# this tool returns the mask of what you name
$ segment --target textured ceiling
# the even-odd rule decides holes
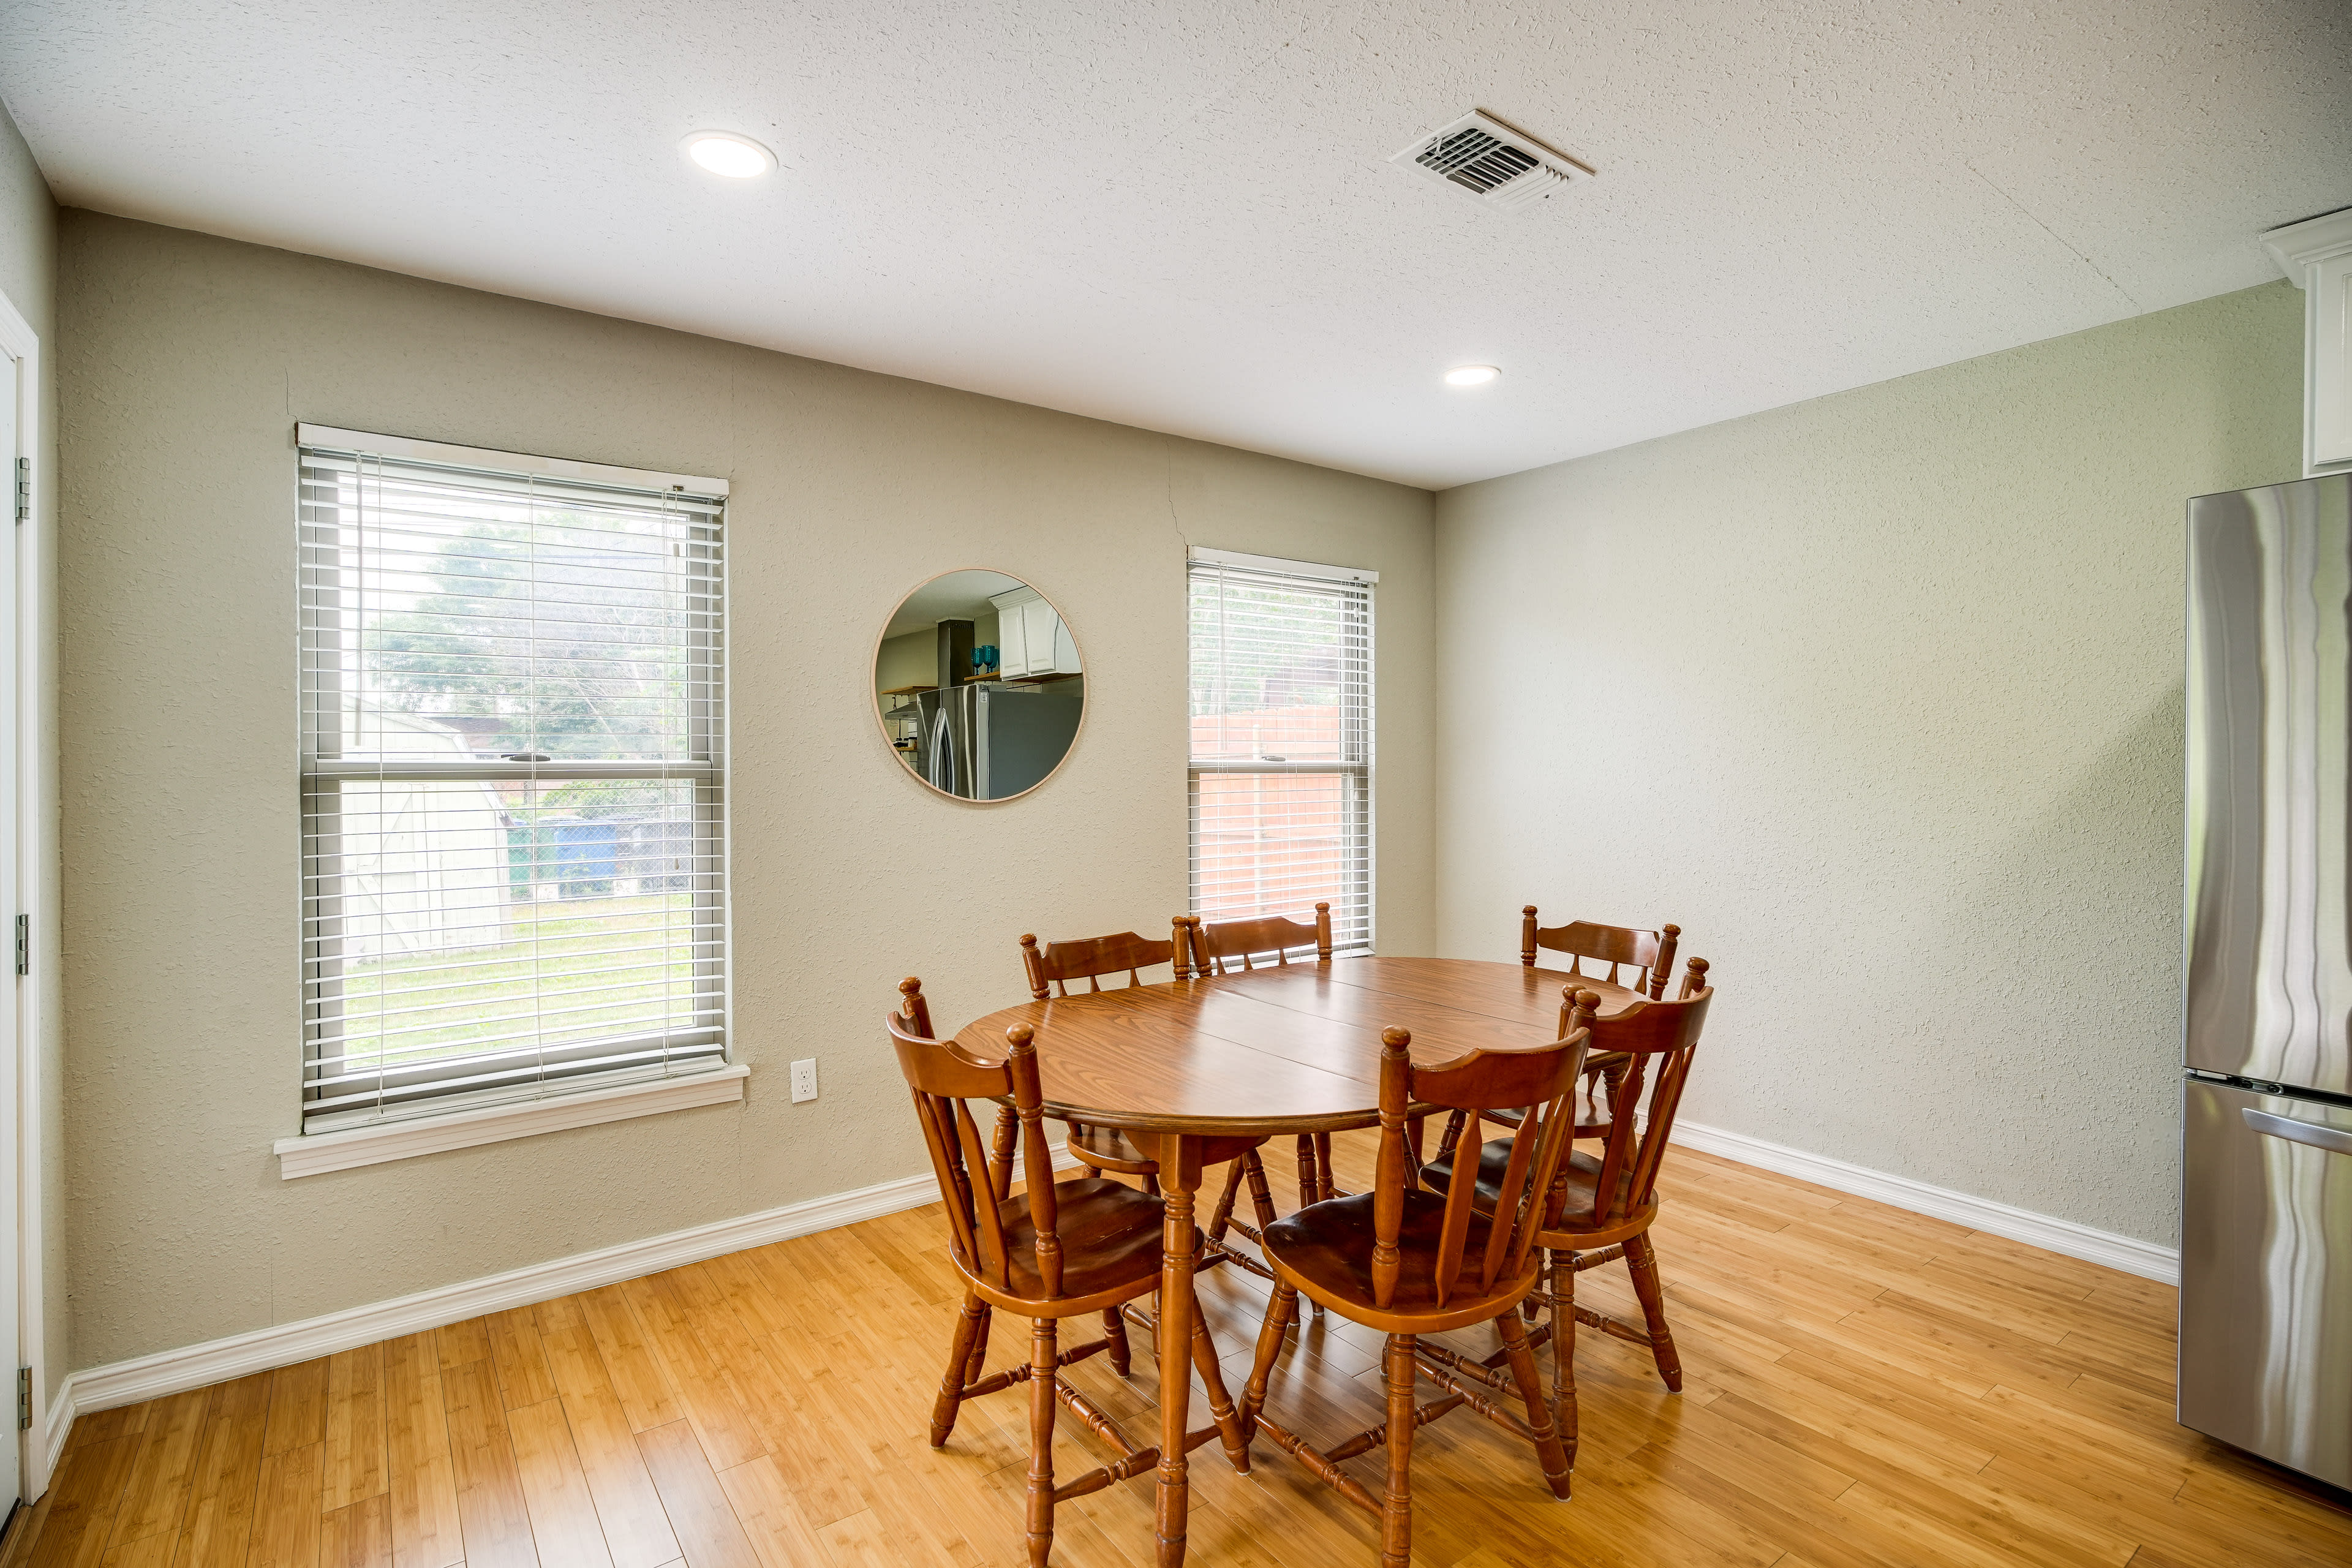
[[[0,89],[61,201],[646,321],[1437,487],[1588,453],[2252,285],[2278,276],[2254,240],[2263,228],[2352,203],[2352,5],[2340,1],[1793,0],[1780,4],[1488,0],[755,4],[751,0],[14,0],[0,8]],[[1388,153],[1475,104],[1596,167],[1600,176],[1527,214],[1498,213],[1386,163]],[[732,128],[772,145],[783,169],[750,185],[715,180],[679,158],[677,138],[698,127]],[[1442,387],[1437,373],[1464,361],[1502,364],[1501,382],[1471,393]]]

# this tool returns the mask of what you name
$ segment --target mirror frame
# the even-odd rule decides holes
[[[915,770],[895,745],[873,679],[883,642],[899,606],[933,582],[965,572],[984,572],[1011,578],[1040,595],[1055,610],[1078,653],[1081,679],[1091,682],[1093,672],[1091,658],[1058,602],[1028,578],[993,567],[964,565],[931,574],[902,593],[876,635],[866,667],[865,684],[877,731],[899,773],[932,797],[966,806],[985,807],[1003,805],[1027,798],[1053,783],[1069,764],[1084,741],[1093,698],[1091,684],[1082,697],[1078,722],[1065,753],[1039,781],[1015,795],[984,799],[961,796],[937,787]]]

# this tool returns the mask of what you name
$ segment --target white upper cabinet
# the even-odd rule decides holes
[[[2352,209],[2347,209],[2266,232],[2262,241],[2287,275],[2305,294],[2305,467],[2311,475],[2352,469]]]
[[[991,601],[999,613],[998,642],[1001,675],[1007,679],[1080,672],[1076,643],[1053,605],[1033,589],[1024,588],[992,596]]]

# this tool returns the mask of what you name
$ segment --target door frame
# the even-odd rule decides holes
[[[46,676],[41,503],[47,478],[39,444],[41,393],[39,338],[11,300],[0,293],[0,353],[16,374],[16,452],[30,458],[30,515],[22,526],[14,521],[14,475],[8,476],[8,527],[16,557],[16,821],[0,826],[17,837],[16,886],[5,891],[14,907],[0,913],[29,915],[31,964],[16,988],[16,1259],[19,1342],[13,1367],[31,1368],[31,1424],[20,1436],[21,1496],[28,1506],[47,1490],[54,1460],[48,1433],[51,1384],[45,1339],[43,1256],[42,1031],[49,1003],[44,958],[54,937],[45,919],[48,772],[42,739]],[[0,1410],[13,1416],[14,1399],[5,1399]]]

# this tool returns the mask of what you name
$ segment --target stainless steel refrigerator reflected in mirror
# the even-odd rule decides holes
[[[1084,712],[1087,687],[1073,634],[1055,605],[1034,588],[1009,574],[971,569],[932,578],[906,597],[887,624],[876,653],[874,682],[877,715],[886,737],[909,773],[943,795],[982,802],[1013,799],[1038,786],[1054,774],[1074,747]]]

